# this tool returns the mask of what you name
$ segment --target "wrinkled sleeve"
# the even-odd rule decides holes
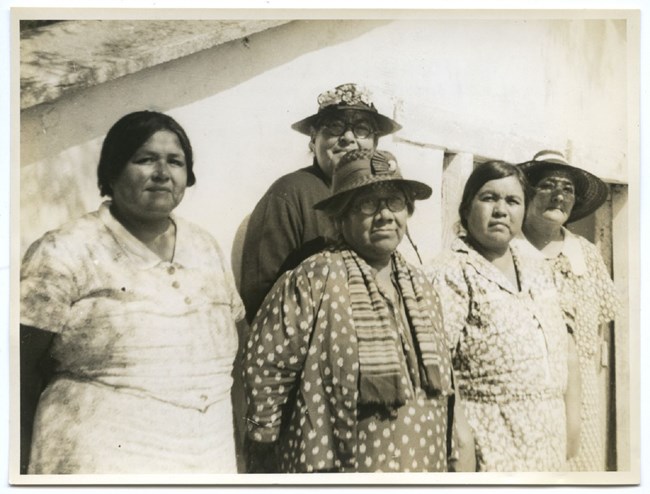
[[[442,261],[446,263],[439,266],[434,266],[428,270],[428,275],[440,299],[443,317],[443,322],[449,348],[454,351],[460,341],[463,329],[465,327],[467,318],[469,311],[469,289],[463,275],[462,268],[453,264],[448,261]]]
[[[83,274],[84,266],[75,266],[76,256],[67,249],[56,235],[51,233],[46,235],[30,246],[23,259],[21,267],[20,284],[20,320],[21,324],[53,332],[60,333],[64,331],[67,325],[73,303],[79,298],[80,278]]]
[[[257,205],[249,220],[242,256],[242,270],[241,293],[249,322],[254,318],[263,300],[281,274],[281,267],[287,258],[300,244],[302,226],[299,211],[280,194],[267,193]]]
[[[587,264],[596,268],[592,271],[592,275],[595,279],[594,283],[596,288],[597,298],[596,302],[599,306],[599,323],[606,323],[613,320],[620,309],[621,303],[616,290],[615,286],[607,268],[600,254],[594,245],[590,244],[590,251],[588,255],[593,259]]]
[[[249,437],[257,442],[271,442],[277,440],[282,419],[282,411],[298,380],[306,357],[314,317],[312,309],[315,305],[310,288],[309,279],[300,267],[293,271],[285,273],[277,282],[266,298],[253,322],[247,344],[244,365],[244,376],[248,404],[247,425]]]

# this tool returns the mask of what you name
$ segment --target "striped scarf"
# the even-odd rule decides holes
[[[365,404],[381,404],[391,407],[400,407],[411,397],[407,386],[402,383],[403,369],[399,353],[402,349],[398,329],[393,325],[386,302],[379,292],[370,266],[351,250],[342,248],[341,252],[347,270],[351,309],[358,342],[359,368],[359,402]],[[398,252],[393,257],[394,273],[404,302],[407,318],[414,333],[414,343],[418,361],[422,388],[430,395],[441,393],[449,394],[452,390],[450,357],[441,328],[436,328],[430,313],[436,308],[425,295],[417,275]]]

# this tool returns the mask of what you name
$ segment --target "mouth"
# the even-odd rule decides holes
[[[170,189],[166,187],[149,187],[144,190],[151,192],[167,192],[171,193],[171,189]]]
[[[509,224],[501,222],[492,222],[488,224],[488,227],[493,228],[501,228],[510,229]]]
[[[373,230],[372,233],[374,235],[386,236],[395,234],[395,230],[389,229],[381,229],[377,230]]]

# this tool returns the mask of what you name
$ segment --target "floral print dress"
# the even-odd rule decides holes
[[[514,288],[500,271],[459,237],[453,242],[452,251],[442,256],[431,272],[433,283],[441,298],[448,341],[452,354],[458,390],[475,437],[478,471],[560,471],[566,468],[566,422],[564,397],[567,381],[567,359],[568,337],[551,275],[539,258],[536,262],[521,257],[518,241],[513,240],[510,246],[521,289]]]
[[[599,333],[600,325],[613,320],[619,305],[614,285],[596,246],[585,239],[564,229],[565,237],[563,248],[559,255],[546,260],[553,270],[563,309],[572,326],[578,352],[582,386],[580,447],[577,456],[569,461],[569,469],[576,471],[601,471],[605,469],[605,443],[602,422],[605,411],[603,406],[602,389],[598,381],[601,367],[601,343],[603,339]]]

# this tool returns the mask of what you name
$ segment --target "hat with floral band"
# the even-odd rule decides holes
[[[317,99],[318,105],[318,112],[293,124],[291,128],[306,135],[311,135],[312,130],[317,124],[320,118],[339,111],[352,110],[362,111],[371,114],[377,125],[377,130],[376,135],[379,137],[393,133],[401,129],[401,125],[389,118],[379,113],[372,101],[370,93],[368,89],[354,83],[346,83],[324,92],[319,95]]]
[[[334,172],[332,179],[332,196],[315,204],[314,208],[331,214],[341,211],[342,207],[349,203],[355,191],[366,186],[383,183],[395,183],[404,187],[411,200],[427,199],[432,195],[432,189],[427,185],[418,181],[404,179],[401,173],[394,155],[387,151],[375,151],[364,149],[350,151],[341,158]]]
[[[585,170],[572,166],[567,162],[562,153],[550,150],[544,150],[536,153],[532,160],[518,165],[522,170],[530,183],[534,187],[544,175],[550,171],[558,170],[567,174],[573,182],[575,189],[575,204],[566,223],[574,222],[591,214],[595,211],[606,201],[608,194],[608,187],[601,179]]]

